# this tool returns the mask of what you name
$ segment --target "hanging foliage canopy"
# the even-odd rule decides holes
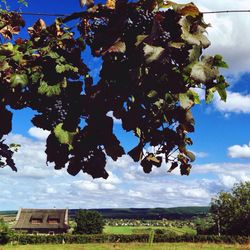
[[[46,148],[47,162],[53,163],[56,169],[67,167],[68,174],[75,175],[82,171],[88,173],[94,178],[107,178],[108,174],[105,168],[107,155],[115,161],[126,153],[142,166],[145,173],[151,172],[153,166],[160,167],[163,161],[171,163],[170,172],[179,166],[182,175],[188,175],[196,156],[186,148],[193,143],[187,134],[194,131],[194,120],[191,110],[193,106],[201,102],[196,90],[203,89],[207,103],[212,100],[214,92],[218,92],[222,100],[226,100],[226,89],[228,85],[218,69],[227,66],[220,55],[210,56],[201,54],[210,44],[206,34],[206,29],[209,25],[204,22],[202,14],[193,3],[179,4],[170,1],[154,0],[141,0],[134,2],[123,0],[108,0],[106,4],[95,4],[92,0],[81,1],[85,9],[79,13],[75,13],[63,19],[56,19],[55,23],[49,26],[41,19],[28,29],[29,39],[13,38],[25,24],[23,18],[16,12],[0,11],[0,33],[4,42],[0,45],[0,136],[0,154],[3,166],[8,165],[14,170],[16,169],[12,156],[16,145],[6,145],[2,137],[12,131],[12,110],[30,108],[36,112],[32,120],[33,125],[51,132],[47,139]],[[112,111],[114,117],[121,120],[122,128],[127,132],[132,131],[138,139],[138,145],[126,152],[113,132],[114,120],[106,114]],[[91,48],[92,56],[103,59],[98,82],[94,82],[89,72],[88,62],[84,62],[82,54],[87,47]],[[78,32],[65,24],[73,20],[78,23]],[[155,147],[155,153],[146,152],[150,145]]]

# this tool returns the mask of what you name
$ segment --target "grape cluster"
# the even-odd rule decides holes
[[[58,124],[63,122],[65,120],[68,113],[68,105],[70,104],[64,105],[64,104],[61,99],[56,99],[53,103],[49,103],[49,105],[45,107],[45,108],[40,115],[36,115],[32,120],[32,121],[34,125],[45,129],[50,130]]]
[[[126,62],[127,62],[128,59],[126,54],[123,53],[113,52],[112,53],[108,53],[105,57],[104,59],[106,63],[107,62],[108,62],[112,64],[117,63],[122,64]]]
[[[167,10],[169,11],[165,11],[163,14],[165,18],[164,19],[161,23],[162,29],[168,32],[169,32],[171,40],[178,41],[181,37],[182,32],[181,30],[181,26],[179,25],[179,21],[181,17],[179,14],[172,10]]]
[[[124,38],[128,40],[131,35],[132,34],[149,34],[152,28],[154,16],[154,14],[143,9],[135,9],[131,11],[127,20],[126,21],[124,30],[123,35]]]
[[[159,38],[159,42],[160,40],[161,44],[165,45],[170,39],[171,37],[169,32],[165,31],[164,31],[160,34]]]
[[[58,99],[60,100],[57,99],[54,105],[54,107],[57,113],[60,120],[62,121],[66,118],[67,112],[64,106],[63,105],[62,100]]]
[[[93,32],[98,31],[100,31],[106,28],[108,23],[107,20],[108,19],[102,18],[96,18],[98,19],[94,19],[90,26],[90,28]]]
[[[107,28],[108,24],[108,20],[105,18],[96,18],[96,19],[89,21],[87,26],[86,28],[86,24],[82,23],[82,25],[80,25],[79,24],[78,29],[81,33],[86,35],[86,43],[90,46],[92,45],[95,39],[96,35],[96,33],[98,33],[102,32]]]

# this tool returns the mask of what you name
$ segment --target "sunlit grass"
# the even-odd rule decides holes
[[[186,226],[185,226],[181,228],[174,227],[152,226],[147,227],[143,226],[105,226],[104,231],[104,233],[109,234],[130,234],[139,233],[141,230],[141,233],[146,233],[148,229],[150,232],[150,229],[161,229],[176,233],[176,234],[181,235],[186,233],[191,234],[196,234],[196,230],[193,229]]]

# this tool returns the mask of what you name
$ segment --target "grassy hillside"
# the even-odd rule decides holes
[[[163,208],[131,208],[109,209],[93,209],[101,213],[104,218],[109,219],[107,218],[118,219],[160,219],[164,218],[169,219],[176,219],[180,220],[185,219],[189,219],[195,216],[203,216],[207,214],[209,210],[209,207],[199,207],[185,207]],[[11,210],[13,211],[0,211],[0,216],[9,216],[9,217],[17,215],[17,211]],[[70,209],[69,214],[71,218],[74,218],[77,211],[77,209]]]
[[[203,216],[207,214],[209,210],[209,207],[177,207],[173,208],[131,208],[109,209],[94,209],[99,212],[103,215],[104,218],[121,219],[160,219],[164,218],[169,219],[189,219],[195,216]],[[71,210],[70,211],[70,217],[74,217],[77,211],[77,210],[73,209]]]

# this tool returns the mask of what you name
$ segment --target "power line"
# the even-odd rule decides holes
[[[210,11],[202,12],[202,14],[216,14],[231,13],[246,13],[250,12],[250,10],[223,10],[221,11]]]
[[[25,15],[42,16],[49,16],[62,17],[66,17],[70,16],[70,14],[66,14],[52,13],[43,13],[27,12],[17,12],[18,14]],[[220,10],[218,11],[210,11],[200,12],[203,14],[218,14],[235,13],[249,13],[250,11],[250,10]]]
[[[41,16],[52,16],[61,17],[65,17],[70,16],[66,14],[62,14],[48,13],[41,13],[27,12],[17,12],[18,14],[25,15]]]

